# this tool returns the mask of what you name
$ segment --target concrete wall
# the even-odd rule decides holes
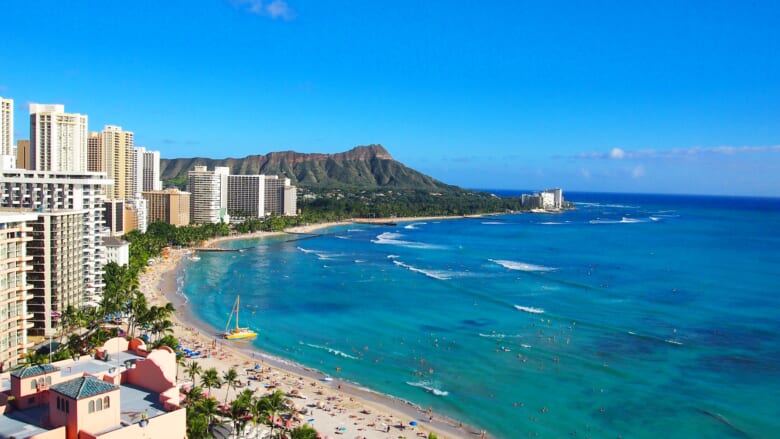
[[[164,347],[151,351],[143,361],[137,361],[134,368],[127,370],[127,382],[158,393],[164,392],[172,387],[176,387],[176,360],[175,355],[170,348]]]
[[[186,439],[186,409],[180,409],[175,411],[156,416],[150,419],[145,427],[141,427],[139,422],[123,428],[99,434],[94,434],[83,431],[78,439],[137,439],[142,437],[151,438],[180,439]]]

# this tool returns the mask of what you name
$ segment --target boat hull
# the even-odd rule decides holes
[[[257,337],[257,333],[253,331],[247,329],[245,330],[233,331],[223,334],[223,337],[230,340],[256,338]]]

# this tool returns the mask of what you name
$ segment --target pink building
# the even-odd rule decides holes
[[[186,411],[179,404],[179,392],[176,386],[176,358],[172,349],[165,347],[148,352],[140,340],[125,341],[122,337],[107,341],[94,358],[88,356],[44,365],[34,365],[1,375],[3,391],[0,395],[0,437],[23,439],[128,439],[147,438],[186,439]]]

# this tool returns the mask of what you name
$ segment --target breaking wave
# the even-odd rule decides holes
[[[540,308],[529,307],[517,305],[513,305],[517,310],[522,311],[528,313],[539,314],[543,314],[544,310]]]
[[[511,270],[514,270],[530,272],[547,272],[556,270],[555,268],[521,262],[506,260],[497,260],[489,259],[489,261],[493,262]]]
[[[393,260],[394,264],[401,267],[413,272],[422,274],[429,277],[440,280],[446,280],[451,279],[451,275],[447,272],[443,271],[429,270],[425,270],[414,267],[397,260]]]
[[[419,382],[407,382],[408,385],[415,387],[421,388],[434,395],[439,396],[447,396],[450,392],[442,390],[433,387],[431,383],[427,381],[421,381]]]
[[[386,232],[377,236],[376,239],[371,241],[373,243],[387,245],[396,245],[410,248],[425,249],[443,249],[443,246],[410,241],[402,240],[403,235],[392,232]]]
[[[333,349],[326,346],[317,345],[313,344],[309,344],[307,343],[306,345],[313,348],[327,351],[333,355],[351,359],[358,360],[358,357],[353,356],[345,353],[339,350]]]

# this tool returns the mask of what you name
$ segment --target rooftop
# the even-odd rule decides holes
[[[60,368],[53,366],[49,364],[45,364],[41,365],[34,365],[25,367],[12,371],[9,375],[19,378],[26,378],[45,374],[58,371]]]
[[[88,376],[74,379],[52,386],[50,389],[73,399],[82,399],[118,389],[119,387],[94,377]]]
[[[48,417],[48,409],[45,405],[37,407],[25,410],[13,410],[0,416],[0,438],[9,438],[13,437],[20,438],[24,438],[42,433],[49,430],[38,426],[40,420]]]

